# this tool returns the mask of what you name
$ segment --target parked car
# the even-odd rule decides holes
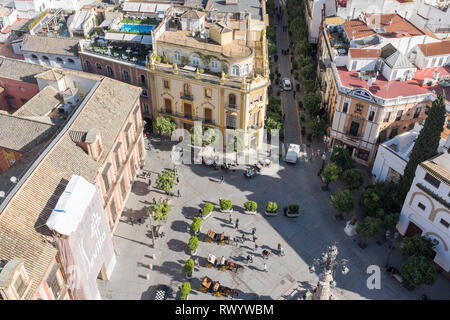
[[[289,144],[288,149],[285,156],[285,161],[291,163],[295,164],[296,163],[298,158],[300,155],[300,145],[296,144]]]
[[[165,285],[159,285],[156,290],[155,292],[155,296],[154,300],[167,300],[173,298],[173,290],[169,287]]]
[[[292,89],[292,85],[290,79],[286,78],[283,78],[281,82],[281,83],[280,87],[285,91],[291,91]]]

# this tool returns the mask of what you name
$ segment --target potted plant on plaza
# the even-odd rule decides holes
[[[159,221],[166,220],[167,216],[171,209],[171,205],[170,204],[166,202],[161,202],[163,203],[154,204],[150,206],[147,210],[147,215],[152,216],[155,221]]]
[[[286,216],[291,217],[298,217],[300,215],[299,210],[299,205],[295,204],[291,204],[293,205],[289,205],[288,208],[286,215]]]
[[[278,213],[278,206],[276,202],[268,202],[266,206],[265,214],[269,216],[276,216]]]
[[[196,235],[198,234],[201,228],[202,220],[202,218],[198,217],[196,217],[191,225],[191,228],[192,230],[195,234]]]
[[[195,236],[191,236],[191,238],[189,240],[188,247],[191,251],[192,256],[193,255],[196,255],[198,247],[199,247],[199,241],[197,237]]]
[[[244,204],[245,213],[248,214],[256,214],[257,210],[257,203],[253,201],[246,201]]]
[[[182,300],[188,300],[188,298],[191,288],[191,286],[189,282],[184,282],[181,287],[181,289],[180,296]]]
[[[184,266],[184,270],[186,274],[187,277],[190,278],[192,277],[192,275],[194,268],[194,263],[193,259],[188,259],[185,264]]]
[[[203,220],[207,219],[211,214],[212,210],[213,212],[214,207],[210,202],[206,202],[201,211],[202,216]]]
[[[233,212],[232,205],[232,201],[230,200],[221,199],[219,200],[221,212],[227,213],[231,213]]]

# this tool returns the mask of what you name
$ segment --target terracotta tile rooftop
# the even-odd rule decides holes
[[[354,48],[350,48],[349,51],[351,57],[354,58],[377,58],[381,56],[381,52],[383,52],[379,49],[364,49]]]
[[[422,52],[426,57],[433,56],[446,55],[450,55],[450,41],[440,41],[442,42],[437,42],[425,44],[419,44],[418,46]]]
[[[431,159],[423,162],[419,165],[426,168],[430,171],[436,174],[442,179],[449,185],[450,185],[450,154],[448,153],[444,153]]]
[[[408,37],[426,35],[438,39],[433,33],[421,29],[415,26],[410,22],[397,14],[371,14],[366,16],[367,20],[365,22],[355,19],[344,23],[344,28],[350,40],[351,39],[357,39],[376,34],[375,29],[383,29],[386,31],[377,33],[382,37],[391,38]]]
[[[33,282],[30,289],[25,298],[32,299],[56,253],[56,249],[45,239],[44,235],[50,235],[45,223],[68,182],[73,174],[80,175],[93,182],[103,164],[128,116],[132,111],[141,94],[141,89],[113,79],[104,78],[88,100],[86,104],[69,129],[53,147],[15,194],[0,215],[0,259],[9,260],[22,257],[25,261],[25,267]],[[85,131],[95,127],[99,128],[104,148],[104,154],[99,161],[95,161],[73,142],[69,134],[70,130]],[[15,164],[4,173],[14,168]]]
[[[426,78],[433,78],[434,72],[439,71],[440,76],[450,76],[450,66],[430,68],[421,70],[417,70],[413,79],[409,81],[389,81],[389,88],[388,85],[388,81],[380,74],[370,89],[367,81],[358,78],[358,71],[348,71],[346,67],[343,67],[337,67],[340,80],[343,86],[356,89],[359,88],[363,88],[370,91],[375,96],[385,99],[389,99],[399,97],[405,97],[431,93],[434,91],[439,95],[444,89],[445,91],[448,103],[450,103],[450,87],[444,88],[438,84],[434,86],[421,86],[422,80]]]

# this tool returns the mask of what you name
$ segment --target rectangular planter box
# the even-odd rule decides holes
[[[300,215],[299,211],[298,213],[291,213],[287,212],[286,215],[288,217],[296,217],[300,216]]]
[[[212,212],[211,212],[205,216],[202,216],[202,220],[205,220],[211,216]]]
[[[257,211],[244,211],[246,214],[255,215],[257,214]]]
[[[278,212],[272,213],[265,211],[265,214],[268,216],[277,216],[278,214]]]
[[[233,213],[233,209],[227,210],[221,210],[223,209],[219,210],[223,213]]]

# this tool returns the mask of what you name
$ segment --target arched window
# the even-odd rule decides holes
[[[49,62],[49,58],[46,56],[41,57],[44,59],[42,60],[44,60],[48,63]]]
[[[100,63],[96,63],[96,67],[98,70],[102,70],[102,67]]]
[[[243,75],[247,75],[249,72],[249,65],[247,64],[246,63],[243,67],[242,75],[243,73]]]
[[[38,57],[34,54],[31,55],[32,59],[38,59]]]
[[[240,74],[240,69],[239,65],[234,65],[232,68],[232,75],[237,76],[241,75]]]
[[[63,63],[63,59],[62,59],[59,57],[56,58],[57,62],[62,63]]]
[[[181,62],[181,57],[180,52],[176,51],[174,53],[174,62],[178,64],[182,63]]]
[[[142,75],[141,73],[140,78],[141,85],[146,85],[146,79],[145,75]]]
[[[114,77],[114,73],[112,68],[109,66],[107,66],[107,75],[110,77]]]
[[[91,65],[90,61],[87,61],[85,62],[86,68],[89,72],[91,69]]]
[[[192,58],[192,62],[193,66],[194,66],[198,67],[199,65],[199,57],[197,55],[193,55]]]
[[[231,107],[235,107],[236,105],[236,98],[235,94],[230,94],[229,97],[229,106]]]
[[[76,62],[74,60],[69,58],[68,61],[69,63],[73,64]]]

